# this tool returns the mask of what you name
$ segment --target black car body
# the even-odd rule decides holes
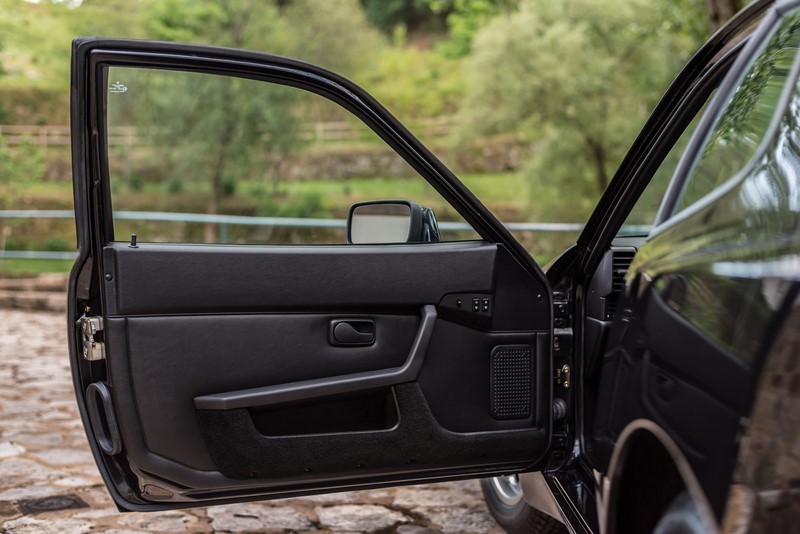
[[[382,107],[354,84],[322,69],[284,58],[218,48],[107,39],[76,39],[73,51],[73,171],[80,256],[71,274],[69,316],[71,360],[79,406],[100,471],[120,509],[144,511],[435,480],[517,474],[525,497],[507,506],[537,508],[577,532],[646,532],[666,517],[691,517],[705,528],[791,529],[798,519],[800,381],[797,295],[800,288],[800,140],[798,75],[800,28],[797,2],[755,2],[710,39],[675,80],[634,143],[576,244],[543,272],[493,215],[429,152]],[[114,236],[105,116],[109,67],[190,71],[297,87],[333,101],[353,113],[424,177],[481,236],[473,242],[300,247],[142,243]],[[652,229],[645,235],[626,235],[619,230],[659,167],[701,110],[703,114],[674,174]],[[343,347],[331,332],[341,322],[369,331],[360,347]],[[366,404],[377,408],[362,420],[336,417]],[[692,506],[675,508],[681,497]]]

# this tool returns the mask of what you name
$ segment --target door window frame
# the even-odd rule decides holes
[[[337,104],[353,114],[384,141],[444,198],[486,242],[502,244],[531,275],[538,277],[543,273],[531,256],[492,213],[472,194],[456,176],[387,110],[365,91],[354,83],[334,73],[301,61],[257,52],[206,46],[116,39],[78,39],[74,46],[75,57],[86,57],[87,64],[89,102],[81,102],[87,124],[73,126],[76,154],[87,158],[87,166],[77,159],[73,169],[89,168],[89,176],[82,178],[86,184],[85,191],[76,183],[76,215],[88,221],[89,213],[94,213],[93,230],[88,236],[78,227],[79,249],[83,249],[82,238],[91,236],[97,251],[114,240],[113,219],[108,167],[106,108],[108,67],[131,67],[183,71],[243,78],[293,87],[316,94]],[[88,131],[89,136],[80,135]]]

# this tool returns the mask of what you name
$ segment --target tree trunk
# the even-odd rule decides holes
[[[207,213],[213,215],[218,214],[220,201],[223,195],[222,186],[222,181],[224,174],[227,156],[228,147],[232,141],[235,124],[233,119],[230,115],[226,115],[225,123],[219,144],[219,150],[212,178],[211,191]],[[217,225],[213,223],[207,223],[205,227],[204,238],[205,242],[210,243],[215,243],[219,241],[217,233]]]
[[[710,33],[713,34],[737,13],[743,6],[743,0],[704,0],[709,20],[709,25]]]
[[[606,170],[606,157],[605,150],[601,143],[587,137],[586,142],[589,147],[595,167],[595,178],[599,193],[603,193],[608,185],[609,181],[609,177]]]

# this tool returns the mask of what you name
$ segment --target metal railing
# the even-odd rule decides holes
[[[228,243],[228,226],[233,225],[302,228],[346,228],[346,219],[337,219],[282,217],[259,217],[228,215],[216,215],[192,213],[136,211],[116,211],[114,215],[115,220],[126,220],[215,224],[219,225],[219,243]],[[552,233],[580,232],[583,228],[583,224],[571,223],[552,223],[518,222],[504,225],[510,232],[529,232]],[[75,213],[71,210],[0,210],[0,219],[73,219]],[[19,259],[28,259],[73,260],[76,256],[75,252],[12,250],[0,250],[0,258]],[[449,222],[439,222],[441,233],[473,230],[467,223]]]

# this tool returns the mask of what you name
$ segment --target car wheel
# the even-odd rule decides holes
[[[702,534],[710,531],[706,526],[689,493],[685,491],[674,498],[654,529],[654,534]]]
[[[558,534],[567,532],[565,527],[561,522],[529,505],[525,502],[520,484],[517,475],[481,479],[481,487],[488,507],[492,515],[500,526],[511,534],[525,534],[529,533],[546,534]]]

